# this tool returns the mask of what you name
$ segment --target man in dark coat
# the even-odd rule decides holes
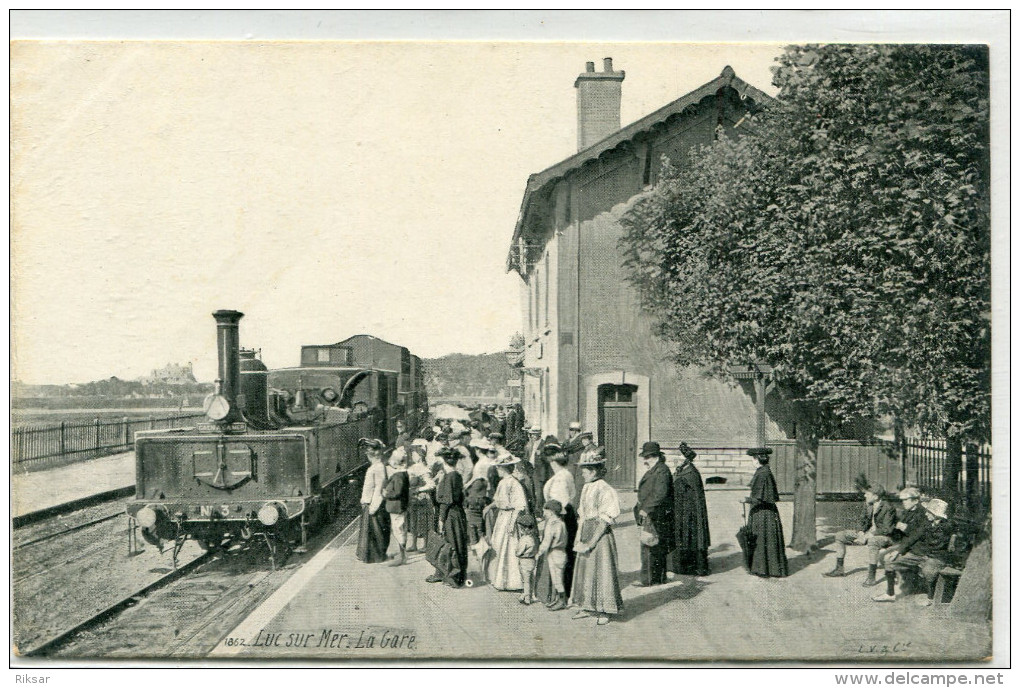
[[[532,481],[536,503],[536,509],[542,511],[544,503],[544,486],[552,472],[548,460],[544,455],[543,449],[544,443],[541,437],[541,427],[530,427],[528,431],[529,438],[523,450],[523,459],[533,466]]]
[[[673,554],[673,571],[679,574],[703,576],[709,575],[708,552],[711,543],[710,538],[708,514],[702,477],[693,462],[697,455],[686,443],[681,443],[680,450],[685,460],[676,470],[673,478],[676,549]]]
[[[647,442],[643,445],[641,456],[645,463],[647,470],[639,482],[637,500],[634,510],[636,522],[643,532],[654,532],[658,539],[657,545],[651,546],[641,543],[641,580],[634,585],[645,587],[666,583],[666,569],[667,557],[674,547],[674,503],[673,484],[669,469],[665,462],[665,456],[656,442]]]

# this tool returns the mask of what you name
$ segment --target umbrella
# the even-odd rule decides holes
[[[737,532],[736,537],[743,554],[745,567],[750,570],[753,552],[756,542],[756,537],[751,531],[748,525],[743,525]]]
[[[751,530],[747,519],[746,508],[748,503],[743,503],[744,509],[745,523],[737,532],[736,537],[743,554],[745,568],[750,571],[753,553],[756,545],[756,536]]]
[[[464,409],[452,404],[439,404],[434,408],[433,413],[434,417],[438,419],[463,420],[471,420],[468,412]]]

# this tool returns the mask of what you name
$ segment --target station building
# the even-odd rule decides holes
[[[723,136],[740,136],[752,129],[751,115],[773,102],[770,96],[742,80],[727,66],[718,77],[626,127],[620,128],[620,104],[625,71],[615,71],[610,57],[598,73],[591,61],[576,79],[578,153],[529,178],[509,250],[507,268],[520,274],[525,348],[523,356],[523,401],[527,419],[540,424],[544,435],[564,436],[570,421],[579,420],[607,450],[608,480],[617,487],[635,488],[642,471],[636,450],[649,438],[673,449],[683,440],[698,450],[702,476],[745,485],[755,466],[743,450],[756,444],[756,414],[753,397],[739,386],[709,377],[698,368],[682,368],[671,362],[669,346],[654,335],[652,319],[641,310],[637,293],[626,281],[618,242],[623,232],[619,220],[639,196],[653,187],[660,175],[664,155],[675,165],[686,164],[690,149]],[[770,419],[767,430],[771,439],[787,436]]]

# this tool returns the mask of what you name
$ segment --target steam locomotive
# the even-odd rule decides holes
[[[142,432],[136,438],[136,493],[126,510],[133,526],[145,540],[161,548],[172,541],[174,559],[189,536],[208,550],[255,538],[263,538],[273,554],[280,545],[305,544],[310,531],[333,518],[342,501],[359,491],[367,463],[360,453],[358,440],[363,437],[382,439],[389,446],[397,436],[397,420],[413,431],[428,413],[421,360],[406,349],[367,335],[357,335],[335,344],[302,346],[300,366],[269,371],[253,351],[239,348],[240,311],[222,310],[213,313],[217,325],[218,375],[215,391],[204,402],[205,419],[194,427]]]

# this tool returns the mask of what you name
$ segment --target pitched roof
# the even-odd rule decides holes
[[[523,232],[526,211],[534,194],[550,183],[620,145],[633,139],[636,135],[647,131],[657,124],[662,123],[674,115],[681,114],[686,108],[699,102],[704,98],[716,94],[719,89],[729,86],[743,97],[747,97],[762,105],[768,105],[775,102],[774,98],[739,78],[730,66],[726,66],[718,77],[618,131],[541,172],[533,174],[529,177],[507,259],[507,270],[513,270],[514,246]]]

